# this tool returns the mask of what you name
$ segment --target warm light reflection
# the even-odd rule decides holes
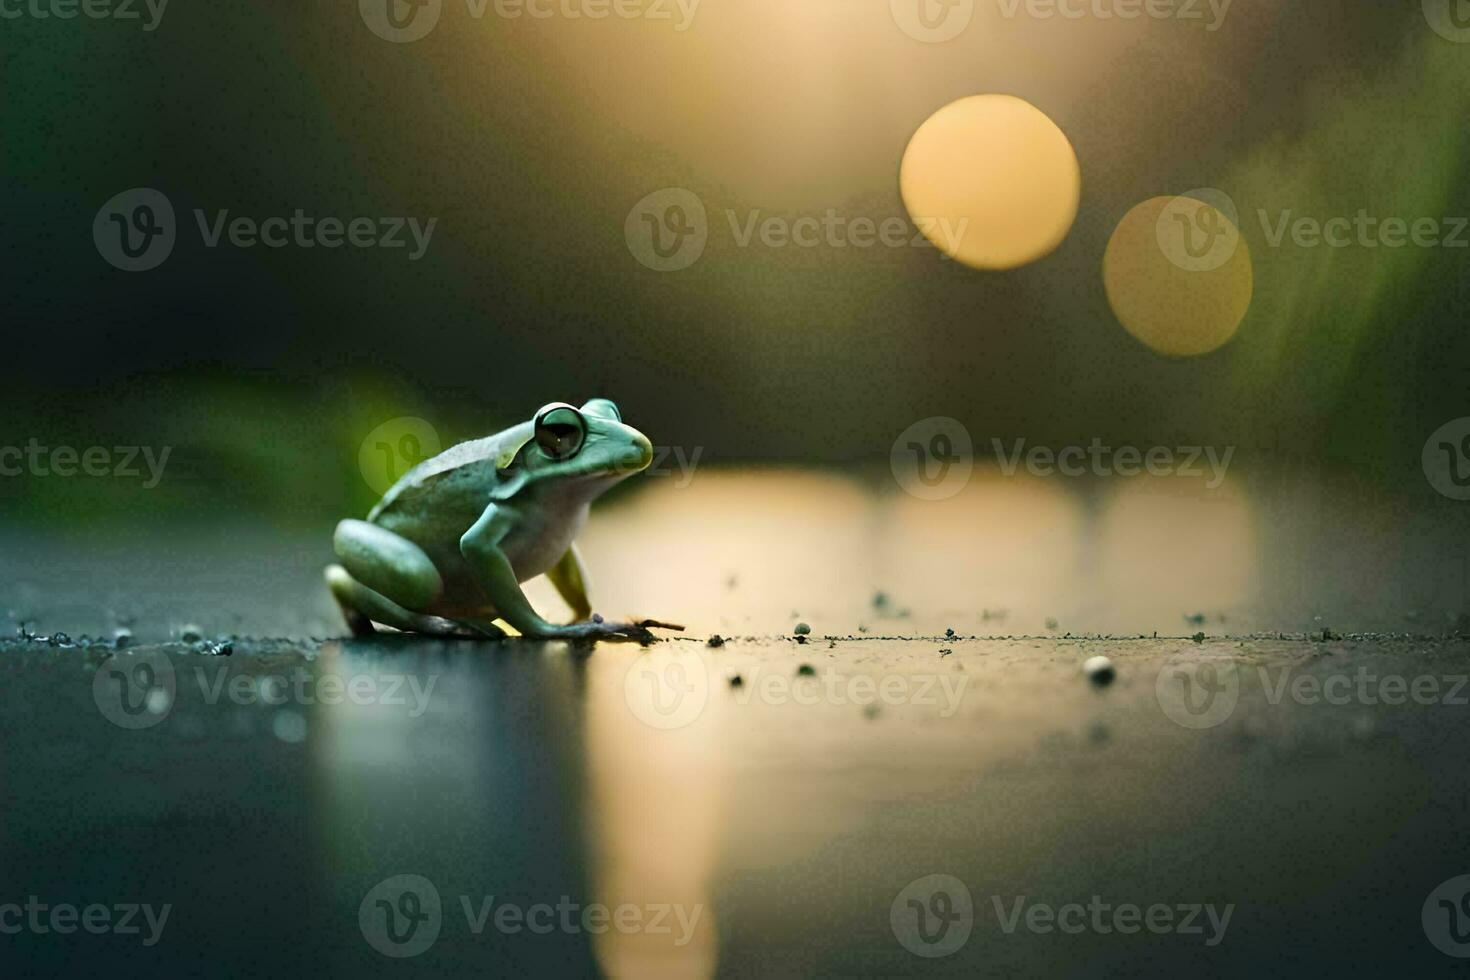
[[[1080,194],[1080,168],[1071,144],[1056,124],[1037,108],[1014,96],[990,94],[958,99],[934,113],[915,132],[904,155],[900,172],[900,186],[905,206],[917,226],[944,252],[974,268],[1002,270],[1026,265],[1052,252],[1064,240],[1076,217]]]
[[[594,900],[612,908],[624,905],[669,907],[666,932],[608,930],[594,937],[594,950],[602,970],[612,978],[700,978],[714,975],[719,950],[711,881],[724,831],[729,759],[718,739],[720,702],[716,697],[702,704],[698,718],[672,731],[648,726],[628,704],[625,684],[627,672],[640,666],[636,650],[607,650],[589,660],[587,681],[586,750],[589,806],[589,849]]]
[[[1158,621],[1181,624],[1183,615],[1236,608],[1255,599],[1261,584],[1255,519],[1250,502],[1235,480],[1228,478],[1215,489],[1208,489],[1203,478],[1145,475],[1119,480],[1103,513],[1100,530],[1100,564],[1102,595],[1114,618],[1131,623]]]

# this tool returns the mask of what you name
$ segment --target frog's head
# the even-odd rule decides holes
[[[519,467],[531,480],[562,480],[603,484],[602,488],[649,467],[654,453],[649,439],[639,431],[623,423],[617,406],[609,399],[597,398],[587,402],[579,409],[567,403],[551,403],[541,408],[529,425],[518,428],[518,437],[507,447],[500,468]]]

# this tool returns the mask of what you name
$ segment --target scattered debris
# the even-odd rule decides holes
[[[806,622],[798,622],[794,630],[794,633],[799,636],[809,635],[811,632],[811,628]]]
[[[47,641],[49,646],[56,647],[69,647],[73,645],[70,636],[63,632],[56,632],[49,637]]]
[[[209,656],[231,656],[233,652],[233,642],[228,640],[205,642],[200,648],[199,653]]]
[[[1196,632],[1191,639],[1197,644],[1202,644],[1205,639],[1205,634],[1202,632]]]
[[[742,676],[737,674],[730,677],[729,682],[729,686],[733,688],[739,688],[744,686],[744,680]]]
[[[945,638],[952,640],[956,637],[957,634],[953,628],[946,628],[945,633]]]
[[[707,646],[714,648],[722,647],[726,641],[720,634],[712,634],[707,641]]]
[[[815,669],[809,664],[802,663],[797,670],[797,676],[806,677],[811,677],[815,676]]]
[[[1111,684],[1116,677],[1116,670],[1112,661],[1107,656],[1094,656],[1086,661],[1083,665],[1083,673],[1092,684],[1097,687],[1105,687]]]
[[[953,653],[952,649],[946,648],[940,648],[939,654],[941,659],[952,654]]]

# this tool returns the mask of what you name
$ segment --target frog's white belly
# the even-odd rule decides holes
[[[563,512],[551,512],[517,527],[502,541],[501,546],[515,572],[518,581],[523,582],[550,571],[565,554],[588,518],[589,506],[582,504]]]

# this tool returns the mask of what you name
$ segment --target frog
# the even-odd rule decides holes
[[[588,520],[591,504],[619,482],[647,468],[654,457],[651,441],[623,420],[616,404],[607,398],[593,398],[578,407],[562,401],[543,405],[532,418],[485,438],[461,443],[412,467],[383,495],[364,520],[348,519],[337,524],[332,541],[338,562],[324,570],[327,585],[353,636],[369,636],[384,626],[403,632],[443,637],[502,638],[508,635],[499,623],[507,624],[523,637],[539,640],[651,642],[652,636],[641,623],[607,621],[593,613],[587,569],[574,541]],[[543,574],[573,612],[571,623],[554,623],[539,615],[520,585]]]

